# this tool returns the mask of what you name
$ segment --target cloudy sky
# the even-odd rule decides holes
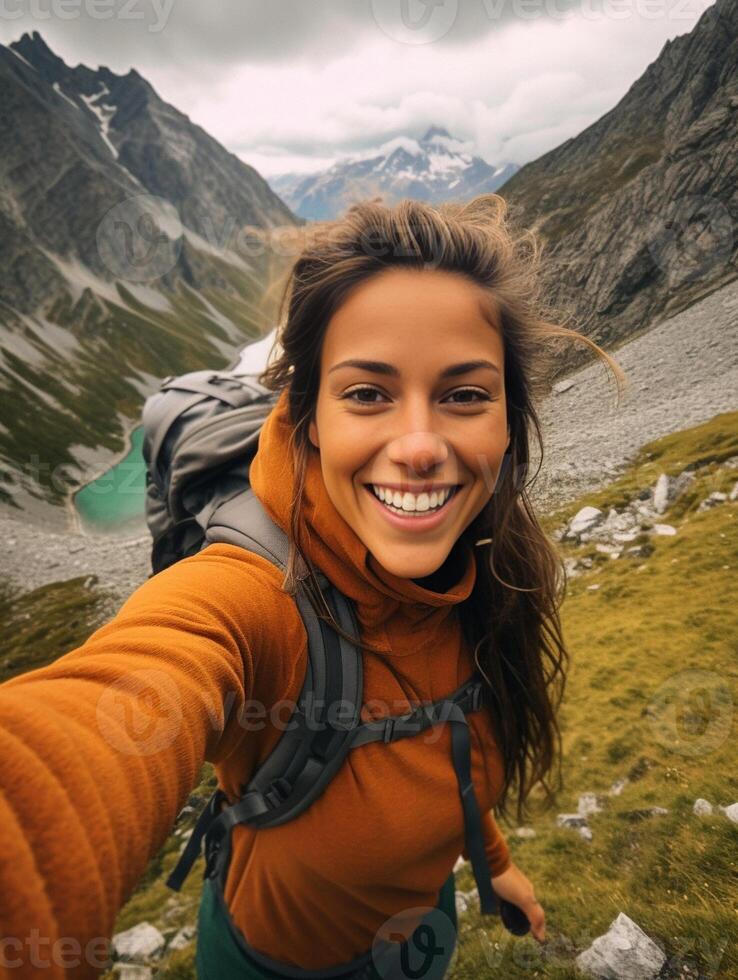
[[[690,31],[713,0],[332,0],[0,0],[0,41],[6,44],[35,29],[68,64],[104,65],[121,74],[135,67],[162,96],[267,177],[281,172],[320,170],[342,157],[375,149],[399,136],[421,136],[430,124],[442,125],[492,164],[523,164],[576,135],[614,106],[672,38]]]

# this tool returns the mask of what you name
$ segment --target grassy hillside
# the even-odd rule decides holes
[[[691,488],[661,519],[679,529],[675,536],[649,538],[653,549],[646,559],[612,561],[589,545],[562,545],[566,554],[592,557],[594,567],[571,581],[562,614],[572,661],[562,714],[564,791],[557,812],[575,813],[580,793],[606,794],[617,779],[629,778],[620,795],[605,796],[603,810],[589,817],[593,841],[583,841],[575,830],[557,827],[554,812],[531,821],[536,838],[519,839],[504,825],[515,861],[534,883],[547,915],[547,941],[543,949],[531,938],[515,939],[498,926],[483,925],[473,908],[463,917],[462,940],[453,980],[484,976],[574,978],[573,957],[607,929],[621,910],[663,947],[671,965],[665,976],[698,976],[698,972],[678,972],[681,959],[709,978],[738,977],[738,828],[721,813],[700,818],[691,811],[697,797],[723,806],[738,801],[738,751],[736,744],[735,705],[738,701],[738,618],[734,588],[738,549],[738,504],[729,502],[699,514],[698,503],[714,491],[729,491],[738,479],[738,471],[720,465],[738,452],[738,412],[645,446],[635,466],[615,484],[566,508],[569,517],[585,504],[616,506],[655,481],[660,472],[677,473],[689,466],[699,467]],[[471,872],[465,868],[457,878],[461,891],[473,888]],[[669,809],[666,815],[644,816],[653,805]]]
[[[738,478],[738,471],[724,463],[738,453],[738,412],[645,446],[632,468],[609,488],[575,502],[547,520],[551,528],[586,504],[619,506],[653,484],[661,472],[675,474],[692,467],[696,476],[686,493],[659,519],[678,528],[674,537],[648,537],[647,557],[612,560],[590,544],[561,543],[566,557],[591,557],[593,567],[570,581],[562,614],[572,662],[561,719],[564,742],[564,788],[556,811],[539,812],[530,823],[536,837],[521,839],[502,821],[515,861],[532,880],[547,915],[547,941],[542,948],[532,937],[514,938],[496,922],[481,921],[475,903],[460,917],[461,935],[452,979],[549,977],[558,980],[577,977],[573,961],[623,911],[663,947],[669,962],[661,977],[718,979],[738,976],[738,847],[738,828],[720,812],[701,818],[691,811],[698,796],[723,806],[738,801],[738,753],[736,749],[735,706],[738,701],[738,619],[733,589],[738,551],[738,503],[728,502],[699,513],[699,502],[715,491],[729,491]],[[205,764],[191,802],[196,810],[178,824],[117,919],[116,932],[148,920],[170,938],[183,924],[195,922],[204,862],[199,859],[178,896],[163,884],[176,862],[182,838],[215,785],[212,767]],[[556,827],[556,812],[576,812],[578,795],[595,792],[603,809],[588,818],[594,839],[585,841],[576,830]],[[156,977],[181,980],[194,977],[194,941],[161,960]],[[458,890],[470,891],[475,883],[467,864],[457,875]],[[628,779],[619,794],[608,794],[613,783]],[[667,814],[647,815],[650,807],[666,807]]]

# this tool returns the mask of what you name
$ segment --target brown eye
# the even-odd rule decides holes
[[[490,397],[487,393],[479,389],[471,388],[464,388],[462,389],[457,389],[450,397],[457,395],[472,395],[477,397],[473,399],[466,399],[456,402],[456,404],[460,404],[469,405],[474,404],[480,401],[489,401]]]
[[[374,405],[379,403],[375,400],[367,400],[354,397],[362,393],[367,393],[371,395],[380,395],[381,393],[375,388],[368,386],[361,386],[350,390],[342,396],[343,399],[352,400],[357,404],[368,405]]]

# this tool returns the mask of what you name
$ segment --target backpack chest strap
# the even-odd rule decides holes
[[[419,707],[408,714],[377,719],[363,724],[355,729],[352,738],[352,748],[375,741],[389,742],[412,736],[438,723],[447,722],[452,725],[452,758],[463,810],[465,829],[465,841],[478,891],[481,912],[486,915],[498,913],[497,897],[492,887],[489,864],[486,857],[481,815],[471,776],[471,755],[467,713],[479,710],[483,702],[483,682],[477,679],[466,683],[450,697]]]

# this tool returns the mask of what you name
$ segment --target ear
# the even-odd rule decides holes
[[[319,441],[318,436],[317,427],[314,420],[309,423],[308,432],[309,438],[311,442],[315,448],[319,448]]]

